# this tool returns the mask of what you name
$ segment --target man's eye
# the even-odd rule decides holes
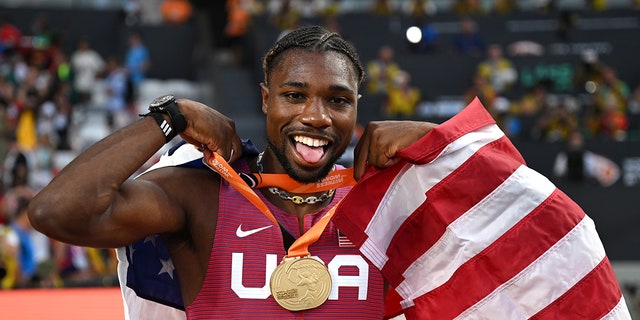
[[[338,105],[349,105],[351,101],[343,97],[336,97],[331,99],[330,98],[330,103]]]
[[[300,100],[304,98],[305,97],[301,94],[296,92],[290,92],[292,93],[287,93],[283,95],[288,99],[293,100]]]

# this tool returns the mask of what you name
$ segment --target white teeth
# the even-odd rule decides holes
[[[312,147],[317,147],[324,146],[328,144],[328,141],[324,140],[316,139],[310,137],[302,136],[295,136],[294,139],[295,141],[306,145]]]

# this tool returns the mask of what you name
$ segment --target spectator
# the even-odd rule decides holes
[[[378,58],[369,62],[367,65],[368,81],[366,85],[366,89],[368,93],[377,94],[387,94],[389,88],[392,84],[392,79],[397,75],[400,70],[399,65],[394,60],[394,51],[392,47],[384,44],[378,51]]]
[[[516,0],[495,0],[494,3],[494,11],[497,13],[501,14],[505,14],[513,12],[517,10],[518,10],[518,4]]]
[[[453,7],[456,13],[463,14],[475,14],[484,13],[489,11],[484,5],[483,1],[475,0],[455,0]]]
[[[34,89],[31,89],[26,92],[22,93],[19,97],[22,101],[19,111],[16,124],[15,131],[16,140],[19,147],[24,150],[33,150],[37,144],[37,132],[36,115],[38,111],[39,103],[39,97],[37,93]],[[23,93],[25,97],[22,97]]]
[[[280,6],[276,8],[272,18],[273,23],[280,32],[278,39],[282,37],[291,30],[295,29],[299,24],[300,16],[301,14],[299,9],[293,5],[292,0],[283,0],[280,4]]]
[[[410,15],[414,19],[418,20],[422,20],[429,16],[434,16],[437,12],[437,6],[433,0],[412,0],[403,2],[402,9],[403,13]]]
[[[76,93],[78,101],[77,102],[84,105],[91,102],[92,96],[92,92],[96,85],[98,78],[105,67],[105,61],[96,51],[92,49],[89,40],[83,39],[78,42],[77,47],[71,58],[71,66],[74,78],[73,87]]]
[[[247,45],[246,41],[246,37],[251,21],[251,17],[245,3],[241,0],[227,0],[227,10],[228,14],[227,19],[227,24],[225,25],[224,34],[227,40],[232,53],[233,61],[236,66],[243,66],[245,63],[245,54],[244,49]]]
[[[541,139],[542,137],[539,119],[547,110],[551,110],[551,100],[553,100],[549,93],[550,81],[543,80],[539,82],[519,99],[512,104],[511,109],[511,113],[512,117],[508,126],[511,133],[516,136],[527,139]]]
[[[628,121],[626,113],[620,110],[618,103],[618,101],[614,95],[608,95],[603,105],[604,109],[600,111],[598,119],[598,134],[601,138],[608,139],[612,139],[617,141],[621,141],[625,140],[628,127]]]
[[[142,0],[124,0],[122,9],[123,9],[125,25],[130,26],[136,25],[140,23],[142,15],[142,7],[140,1]]]
[[[592,49],[586,49],[581,54],[581,64],[578,65],[574,73],[573,81],[576,92],[583,92],[594,93],[602,82],[602,73],[604,66],[599,60],[597,52]]]
[[[107,121],[111,129],[114,130],[124,127],[132,121],[132,116],[126,101],[127,93],[127,73],[120,60],[117,57],[113,56],[107,60],[107,74],[103,81],[104,85],[106,104],[105,108],[107,112]]]
[[[126,54],[125,63],[125,67],[129,75],[129,81],[130,81],[128,102],[133,103],[137,98],[139,87],[143,80],[145,80],[146,76],[151,64],[150,56],[147,48],[144,44],[140,35],[136,33],[129,34],[129,47]]]
[[[0,57],[6,57],[10,56],[15,52],[19,50],[20,43],[22,36],[22,31],[13,24],[4,16],[0,21]]]
[[[32,228],[26,213],[29,200],[29,198],[17,198],[18,202],[15,212],[9,213],[9,225],[18,237],[18,258],[19,272],[15,283],[15,287],[32,287],[34,277],[36,276],[37,266],[34,243],[30,233]]]
[[[401,70],[393,77],[393,84],[388,91],[388,97],[385,111],[387,115],[394,118],[409,119],[414,115],[415,109],[421,98],[421,93],[419,89],[411,85],[411,75],[405,71]]]
[[[31,175],[30,182],[34,189],[39,190],[48,184],[54,176],[54,159],[56,151],[50,133],[39,134],[38,144],[33,153],[34,166]]]
[[[481,62],[477,67],[476,71],[478,75],[487,79],[498,95],[506,93],[513,87],[517,80],[517,72],[512,63],[507,59],[503,55],[502,47],[496,43],[489,46],[487,53],[487,59]]]
[[[60,50],[55,53],[49,66],[48,71],[52,75],[51,91],[56,91],[61,86],[66,83],[68,83],[72,80],[71,67],[70,63],[65,52]]]
[[[556,155],[553,166],[553,172],[555,177],[559,179],[565,179],[570,182],[577,183],[584,183],[590,180],[595,180],[601,185],[606,187],[614,184],[620,178],[621,172],[619,166],[611,160],[601,155],[597,154],[585,149],[585,145],[584,138],[581,132],[576,130],[571,133],[567,143],[567,148]]]
[[[65,92],[70,90],[63,86],[54,94],[53,101],[57,109],[54,120],[54,126],[57,138],[56,147],[57,150],[70,150],[71,148],[69,137],[69,132],[72,114],[72,108],[68,94]]]
[[[460,20],[460,29],[458,33],[453,36],[451,47],[453,52],[463,54],[474,56],[480,56],[484,54],[486,49],[484,38],[478,31],[476,22],[466,16]]]
[[[190,19],[192,14],[192,8],[191,3],[187,0],[164,0],[161,4],[160,9],[163,20],[166,24],[173,25],[179,25],[184,23]]]
[[[0,223],[0,288],[5,290],[15,288],[19,275],[19,238],[16,232],[9,226],[4,223]]]
[[[538,124],[543,139],[548,142],[567,141],[572,133],[577,130],[578,130],[579,122],[576,115],[570,112],[564,104],[559,104],[558,106],[548,109],[541,117]]]
[[[469,103],[477,96],[495,119],[498,116],[493,108],[494,103],[497,96],[495,89],[491,85],[486,78],[478,75],[473,77],[473,82],[471,85],[466,91],[464,95],[465,97],[465,105]]]
[[[376,0],[371,8],[371,12],[378,15],[389,15],[393,13],[393,9],[391,4],[389,0]]]
[[[611,67],[604,67],[602,70],[602,84],[597,88],[596,101],[599,110],[605,109],[607,104],[611,103],[615,104],[615,108],[623,113],[627,113],[627,104],[631,94],[630,89],[626,82],[618,78],[615,70]]]

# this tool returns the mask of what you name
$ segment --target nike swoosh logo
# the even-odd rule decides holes
[[[254,229],[244,231],[243,229],[242,231],[242,224],[240,224],[237,229],[236,232],[237,237],[242,238],[246,237],[261,231],[269,228],[273,226],[274,225],[271,225]]]

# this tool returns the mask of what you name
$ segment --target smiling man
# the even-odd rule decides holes
[[[398,162],[396,153],[421,138],[435,125],[423,122],[387,122],[367,127],[356,151],[353,172],[336,166],[336,161],[347,148],[355,128],[359,90],[365,73],[354,49],[339,35],[316,25],[295,30],[278,41],[264,58],[265,80],[261,85],[262,107],[266,120],[268,147],[261,152],[237,135],[233,121],[212,108],[194,101],[164,96],[152,102],[147,115],[139,121],[112,134],[80,154],[31,202],[29,216],[35,228],[58,240],[82,246],[118,248],[120,278],[126,302],[132,295],[147,301],[160,301],[178,311],[155,311],[140,304],[126,304],[127,318],[142,319],[280,318],[285,319],[314,319],[332,317],[343,319],[379,319],[383,317],[384,286],[380,272],[347,243],[330,220],[334,208],[363,173],[366,165],[386,167]],[[151,156],[178,134],[184,140],[169,152],[158,165],[135,179],[129,179]],[[148,292],[138,288],[148,282],[155,284],[179,282],[178,297],[169,298],[170,285]],[[147,248],[160,253],[151,257],[155,262],[138,269],[133,268]],[[144,272],[151,273],[150,278],[142,277]]]

